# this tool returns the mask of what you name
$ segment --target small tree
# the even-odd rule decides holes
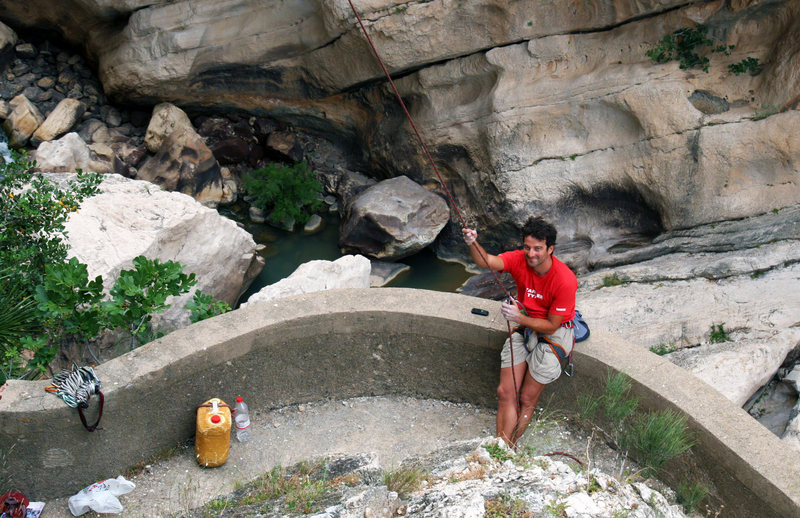
[[[266,211],[272,209],[271,220],[276,224],[294,219],[301,224],[306,223],[312,214],[322,205],[318,198],[322,188],[314,173],[310,170],[305,162],[301,162],[290,167],[277,163],[272,163],[261,169],[255,170],[243,177],[243,184],[245,188],[254,198],[253,205]]]
[[[102,179],[98,174],[85,174],[79,171],[76,177],[63,188],[55,185],[42,175],[33,172],[36,163],[29,160],[26,155],[14,153],[15,160],[0,167],[0,270],[9,268],[22,278],[32,294],[35,287],[42,282],[46,265],[62,262],[66,259],[67,246],[64,242],[64,226],[71,212],[76,211],[83,200],[97,193]]]
[[[34,164],[27,156],[12,151],[13,161],[0,164],[0,358],[2,365],[0,372],[0,384],[8,378],[24,374],[32,357],[33,366],[41,369],[44,362],[55,354],[54,349],[39,332],[42,320],[34,296],[37,287],[44,282],[46,265],[62,264],[66,260],[67,247],[63,240],[65,223],[70,213],[76,210],[84,199],[98,192],[101,175],[77,173],[77,177],[62,187],[54,184],[42,175],[33,173]]]
[[[170,306],[166,301],[169,296],[187,293],[197,282],[194,273],[184,274],[182,264],[172,261],[161,262],[157,259],[150,260],[141,255],[133,259],[134,270],[123,270],[110,292],[112,300],[102,304],[102,309],[111,325],[125,329],[131,334],[131,350],[135,347],[137,338],[146,331],[153,314],[161,312]]]

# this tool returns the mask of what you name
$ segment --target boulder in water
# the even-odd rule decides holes
[[[449,219],[449,209],[444,199],[428,191],[405,176],[400,176],[379,183],[363,191],[349,206],[341,231],[339,246],[348,251],[356,251],[378,259],[398,259],[409,256],[421,250],[432,243]]]

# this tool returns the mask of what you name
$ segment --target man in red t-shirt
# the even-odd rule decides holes
[[[573,272],[553,255],[557,232],[551,224],[538,217],[529,220],[523,228],[523,249],[490,255],[477,242],[477,231],[466,228],[462,229],[465,242],[469,245],[472,258],[478,266],[501,272],[510,272],[516,283],[518,300],[503,302],[501,311],[506,320],[520,326],[505,343],[501,355],[501,372],[498,390],[497,436],[503,438],[509,445],[514,446],[529,424],[535,407],[545,385],[557,379],[561,373],[561,361],[556,352],[569,355],[574,345],[574,333],[572,322],[574,317],[577,280]],[[519,392],[519,408],[517,398]]]

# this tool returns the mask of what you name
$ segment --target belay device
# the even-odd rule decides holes
[[[77,409],[83,426],[90,432],[96,431],[103,413],[104,396],[101,390],[102,386],[92,367],[79,367],[73,363],[72,370],[64,369],[53,377],[53,385],[46,387],[47,391],[55,394],[59,397],[69,406]],[[89,400],[93,394],[98,394],[100,399],[97,421],[92,425],[88,425],[83,410],[89,406]]]

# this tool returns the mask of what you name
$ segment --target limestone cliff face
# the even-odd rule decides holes
[[[571,2],[422,0],[416,1],[354,0],[356,6],[460,204],[472,221],[503,245],[518,241],[512,228],[534,212],[547,212],[557,218],[563,249],[575,263],[585,266],[664,231],[753,216],[800,202],[800,113],[794,109],[800,95],[800,1],[788,0],[690,2],[674,0],[582,0]],[[106,93],[119,100],[147,102],[167,100],[188,108],[238,108],[272,117],[356,145],[358,158],[391,175],[405,175],[436,189],[432,172],[388,88],[346,0],[264,2],[256,0],[129,1],[125,2],[32,0],[23,7],[11,1],[0,7],[0,18],[23,26],[57,26],[70,41],[83,43],[96,60]],[[715,42],[735,46],[730,56],[712,53],[709,71],[681,70],[676,62],[655,65],[645,54],[667,33],[704,22]],[[758,58],[761,73],[733,75],[726,66],[748,57]],[[451,227],[441,241],[445,244],[457,234]]]

